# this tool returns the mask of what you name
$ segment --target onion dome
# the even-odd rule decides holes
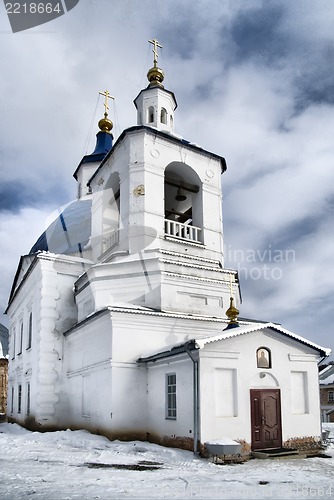
[[[147,74],[147,77],[149,81],[150,82],[148,87],[159,86],[163,88],[163,87],[162,83],[164,79],[164,75],[163,71],[159,68],[155,66],[150,69]]]
[[[65,255],[77,254],[82,255],[85,247],[90,239],[91,233],[91,199],[80,199],[72,202],[65,206],[55,219],[41,235],[31,249],[30,254],[40,251],[46,251],[57,254],[67,254]]]
[[[234,306],[234,301],[233,297],[230,297],[230,306],[225,313],[229,320],[229,323],[226,329],[224,330],[239,326],[239,324],[237,320],[239,314],[239,310]]]
[[[108,114],[106,112],[104,115],[104,118],[100,119],[98,123],[98,126],[102,132],[105,132],[110,134],[111,129],[112,131],[113,126],[113,122],[107,118]]]

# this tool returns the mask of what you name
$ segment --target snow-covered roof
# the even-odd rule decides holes
[[[328,366],[319,372],[319,377],[320,385],[325,385],[334,384],[334,365],[330,365]]]
[[[331,348],[325,348],[306,339],[285,329],[279,325],[271,322],[267,323],[255,323],[251,325],[247,325],[238,327],[228,330],[223,331],[220,335],[215,336],[196,340],[196,342],[199,348],[203,348],[206,344],[226,339],[235,337],[241,335],[264,329],[270,329],[281,333],[293,339],[317,350],[327,356],[331,354]]]
[[[218,335],[188,340],[183,343],[179,343],[172,346],[165,347],[161,350],[153,353],[142,355],[138,360],[138,362],[147,362],[183,353],[190,350],[199,349],[203,349],[206,345],[214,342],[221,341],[265,329],[268,329],[276,331],[283,335],[293,339],[318,351],[321,356],[327,356],[331,354],[331,349],[322,347],[306,339],[287,330],[276,324],[270,322],[268,323],[254,323],[250,325],[238,326],[230,329],[224,330]]]

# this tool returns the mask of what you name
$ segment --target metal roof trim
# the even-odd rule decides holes
[[[320,346],[302,337],[287,330],[276,324],[270,322],[266,323],[254,324],[250,326],[244,326],[236,328],[231,330],[227,333],[223,333],[214,337],[210,337],[206,339],[198,339],[196,342],[199,348],[203,348],[206,344],[230,338],[249,333],[263,329],[271,329],[279,332],[295,340],[311,347],[324,354],[328,357],[331,353],[331,349]]]

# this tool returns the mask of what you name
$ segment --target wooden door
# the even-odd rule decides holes
[[[250,390],[251,404],[251,416],[252,438],[252,450],[266,449],[271,448],[280,448],[282,445],[281,420],[280,389],[263,389],[259,390]]]

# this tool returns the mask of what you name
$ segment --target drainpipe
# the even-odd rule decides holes
[[[195,359],[193,353],[186,346],[186,351],[193,363],[193,414],[194,436],[194,446],[193,450],[194,454],[198,454],[198,448],[199,426],[199,368],[199,359]]]
[[[320,440],[322,447],[324,444],[324,443],[322,431],[323,425],[322,427],[323,422],[322,417],[323,417],[321,407],[321,391],[320,386],[319,371],[318,373],[318,389],[319,399],[320,417]],[[329,355],[325,355],[318,361],[317,365],[319,366],[328,356]]]

